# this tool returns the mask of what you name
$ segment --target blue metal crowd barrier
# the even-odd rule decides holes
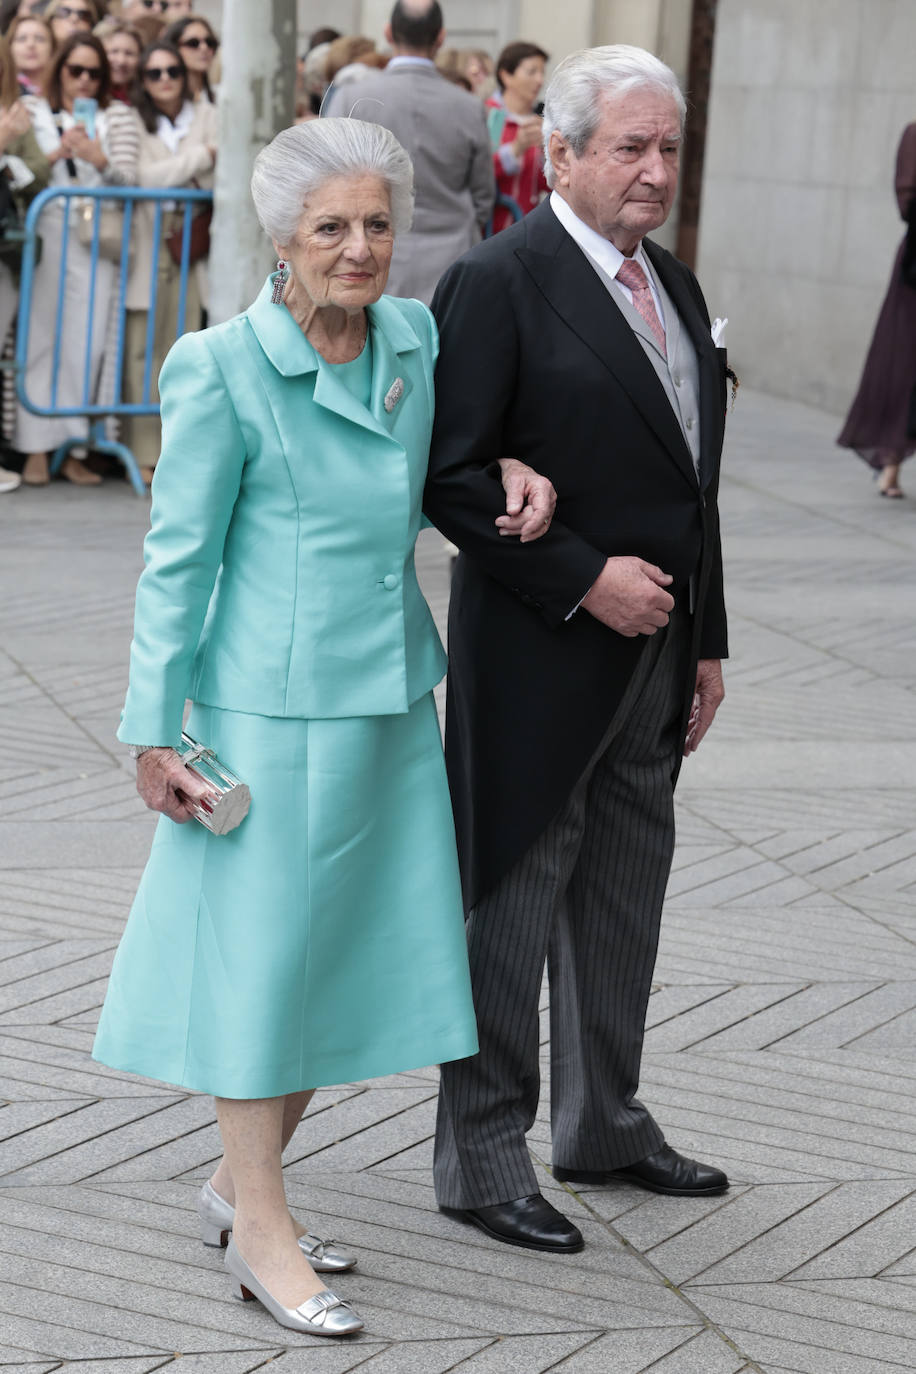
[[[16,395],[27,410],[45,417],[86,417],[90,422],[89,446],[96,451],[112,454],[121,461],[137,494],[148,494],[132,451],[124,444],[105,438],[104,419],[113,415],[158,415],[159,403],[151,398],[151,389],[158,286],[158,267],[165,205],[183,210],[182,244],[176,338],[184,332],[193,211],[198,202],[212,202],[212,192],[189,188],[148,189],[108,186],[95,187],[72,186],[47,188],[34,199],[26,216],[15,357]],[[101,213],[94,214],[87,285],[88,301],[82,393],[76,405],[62,405],[57,402],[69,241],[75,231],[69,211],[63,213],[50,397],[29,396],[26,372],[35,274],[43,211],[54,200],[63,199],[67,208],[73,198],[123,206],[120,259],[116,265],[114,396],[97,401],[91,394],[95,384],[91,365],[95,294],[100,254]],[[141,402],[127,403],[122,400],[127,286],[130,264],[130,243],[134,204],[140,200],[155,203],[152,262],[149,286],[145,362]],[[71,448],[87,444],[85,436],[73,436],[54,451],[50,472],[57,472]]]

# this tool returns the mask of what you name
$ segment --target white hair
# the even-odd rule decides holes
[[[251,192],[258,218],[267,235],[279,245],[290,244],[302,216],[305,200],[330,178],[368,174],[378,176],[388,189],[394,234],[408,230],[412,220],[414,199],[412,162],[391,131],[379,125],[348,118],[324,118],[301,123],[280,132],[256,157],[251,182]]]
[[[563,137],[576,157],[581,157],[598,126],[601,116],[600,98],[604,95],[618,96],[638,87],[653,87],[671,96],[677,107],[682,128],[686,117],[686,101],[673,71],[650,52],[635,46],[619,44],[595,47],[572,54],[559,64],[552,76],[545,94],[543,122],[543,139],[546,175],[549,186],[554,185],[554,173],[549,154],[549,138],[554,130]]]

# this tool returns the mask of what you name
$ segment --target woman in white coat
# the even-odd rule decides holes
[[[135,102],[144,126],[137,172],[141,187],[211,187],[216,154],[217,109],[207,101],[191,101],[187,69],[177,48],[161,39],[146,49],[139,64]],[[181,271],[168,249],[167,235],[182,225],[184,211],[165,209],[159,243],[155,243],[155,210],[147,201],[136,206],[132,236],[133,258],[128,282],[124,398],[133,403],[158,402],[157,378],[166,354],[177,337]],[[160,430],[158,416],[131,416],[124,427],[124,440],[133,452],[146,480],[150,480],[159,454]],[[184,331],[201,327],[201,310],[206,308],[206,257],[200,258],[189,273],[185,301]],[[144,395],[151,285],[154,274],[157,285],[149,393]]]
[[[34,278],[25,380],[27,396],[38,405],[72,407],[96,402],[116,271],[114,262],[99,256],[91,293],[91,253],[75,232],[80,208],[76,200],[67,201],[70,226],[62,281],[64,200],[52,201],[39,218],[42,252]],[[26,97],[39,145],[51,164],[51,186],[131,185],[136,179],[136,141],[122,137],[126,106],[115,117],[109,109],[110,68],[103,46],[93,34],[80,32],[63,44],[54,61],[48,81],[48,101]],[[88,435],[87,419],[79,416],[54,417],[38,415],[18,405],[14,447],[27,455],[22,479],[29,485],[44,485],[49,481],[49,453],[69,439]],[[101,480],[72,453],[63,463],[62,475],[74,483],[93,484]],[[74,103],[80,97],[97,101],[93,130],[74,117]],[[92,336],[88,339],[90,299],[92,308]],[[52,391],[56,371],[56,398]]]

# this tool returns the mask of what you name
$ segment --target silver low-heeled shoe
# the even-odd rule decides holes
[[[275,1299],[257,1278],[241,1255],[230,1236],[225,1257],[225,1264],[233,1279],[233,1295],[244,1301],[257,1298],[280,1325],[295,1330],[323,1336],[344,1336],[363,1330],[364,1324],[352,1308],[328,1289],[323,1289],[295,1308],[286,1308]]]
[[[218,1195],[208,1180],[203,1186],[198,1198],[198,1210],[201,1228],[201,1239],[206,1246],[226,1248],[233,1227],[235,1208]],[[324,1240],[308,1233],[299,1238],[299,1247],[317,1273],[339,1273],[353,1268],[358,1261],[355,1257],[334,1249],[333,1240]]]

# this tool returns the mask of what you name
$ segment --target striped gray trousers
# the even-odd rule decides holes
[[[678,755],[692,618],[676,609],[667,627],[648,639],[635,672],[605,736],[566,803],[535,843],[468,915],[466,930],[481,1049],[476,1056],[442,1066],[434,1167],[437,1201],[458,1208],[492,1205],[540,1191],[524,1138],[535,1119],[540,1089],[538,1003],[546,959],[550,986],[551,1121],[553,1162],[568,1168],[596,1170],[627,1166],[658,1149],[664,1137],[645,1107],[636,1099],[646,1011],[657,950],[662,905],[674,847],[673,774]]]

